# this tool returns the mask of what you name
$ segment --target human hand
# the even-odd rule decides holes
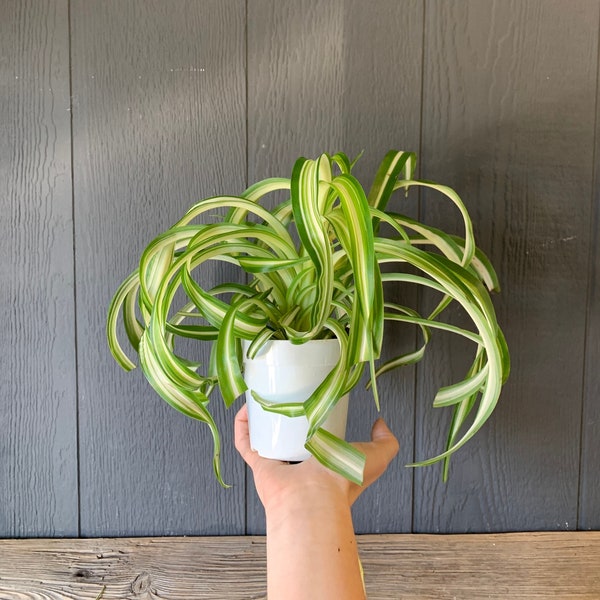
[[[370,442],[363,442],[352,444],[366,455],[366,460],[363,484],[359,486],[320,464],[314,457],[300,463],[294,464],[261,457],[257,452],[252,450],[250,444],[247,408],[245,404],[238,412],[235,419],[235,446],[242,457],[252,470],[257,491],[267,513],[272,505],[278,505],[291,499],[294,503],[317,500],[321,502],[328,498],[346,502],[348,506],[352,505],[362,492],[382,475],[399,450],[398,441],[382,419],[376,420],[372,429]]]

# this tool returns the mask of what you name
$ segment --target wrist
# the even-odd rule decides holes
[[[267,531],[268,596],[274,600],[296,600],[307,598],[318,600],[342,597],[349,600],[356,598],[364,599],[363,587],[360,571],[358,553],[348,498],[341,491],[326,489],[319,494],[314,490],[304,490],[295,495],[277,498],[266,507]],[[310,574],[310,581],[306,580],[306,574]],[[292,584],[290,589],[290,582],[297,582],[296,587]]]
[[[297,543],[299,548],[312,548],[319,546],[323,550],[330,545],[332,550],[341,544],[350,545],[355,543],[350,506],[348,500],[342,493],[329,489],[323,490],[305,490],[293,496],[280,497],[278,502],[276,498],[266,510],[266,520],[268,545],[276,540],[293,540]]]
[[[284,489],[280,493],[273,495],[265,505],[267,519],[275,520],[284,519],[290,520],[302,519],[312,515],[319,515],[324,516],[329,513],[342,513],[350,510],[350,504],[347,495],[340,489],[314,484],[307,484],[298,489]]]

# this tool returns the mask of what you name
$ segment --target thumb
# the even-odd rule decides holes
[[[371,433],[371,437],[372,441],[378,441],[385,440],[389,442],[392,438],[398,445],[397,439],[382,418],[378,418],[373,425]]]
[[[361,450],[366,454],[366,460],[363,487],[366,487],[372,483],[380,477],[397,454],[399,450],[399,444],[397,439],[383,419],[379,418],[374,424],[371,433],[371,443],[361,444]]]

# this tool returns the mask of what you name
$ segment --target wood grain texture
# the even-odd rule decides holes
[[[104,335],[106,311],[117,285],[136,267],[141,251],[156,235],[169,227],[198,199],[220,193],[240,193],[245,187],[244,3],[212,1],[171,3],[165,0],[121,2],[116,0],[99,3],[72,1],[73,88],[75,97],[73,118],[78,304],[78,338],[80,381],[81,534],[88,536],[136,534],[221,534],[244,533],[244,468],[232,445],[233,411],[226,414],[217,396],[210,402],[223,435],[221,456],[225,481],[235,486],[225,491],[215,481],[212,469],[212,440],[208,428],[175,412],[154,393],[139,372],[125,374],[110,357]],[[205,270],[206,286],[222,277],[235,281],[236,275],[215,263]],[[200,349],[196,357],[207,360],[207,349]]]
[[[258,537],[162,538],[71,540],[0,540],[0,595],[5,600],[64,600],[79,599],[168,598],[172,600],[266,599],[266,548],[264,538]],[[526,600],[557,598],[564,600],[596,600],[600,593],[600,574],[597,568],[600,558],[600,532],[563,533],[504,534],[440,536],[426,535],[376,535],[358,536],[358,546],[364,570],[368,599],[373,600],[419,599],[444,600],[481,598]]]
[[[104,337],[106,309],[117,284],[133,269],[142,248],[198,198],[220,192],[238,193],[249,182],[272,175],[289,176],[295,157],[328,151],[365,152],[355,171],[367,187],[382,153],[393,147],[421,152],[422,176],[450,184],[462,194],[474,219],[477,239],[497,267],[504,292],[494,300],[512,352],[513,372],[493,419],[453,460],[450,484],[442,485],[438,467],[412,472],[401,465],[441,450],[449,415],[428,408],[437,388],[462,376],[470,349],[438,334],[422,366],[381,378],[382,414],[401,440],[402,453],[379,484],[368,490],[354,507],[357,532],[448,532],[600,528],[600,289],[600,244],[598,48],[599,0],[461,0],[371,0],[251,0],[141,0],[93,2],[79,0],[0,0],[0,277],[0,304],[5,310],[5,348],[0,383],[0,535],[12,537],[263,533],[265,518],[232,442],[233,412],[215,408],[223,436],[224,476],[235,487],[222,491],[211,476],[209,431],[168,408],[152,391],[139,372],[125,375],[109,356]],[[460,233],[459,217],[428,194],[421,200],[415,195],[397,209]],[[369,393],[360,390],[351,405],[348,439],[366,439],[376,413]],[[414,344],[412,334],[399,329],[388,338],[386,353]],[[206,271],[207,280],[235,276],[223,264]],[[411,304],[415,292],[398,289],[394,292]]]
[[[598,37],[598,2],[581,0],[569,3],[568,11],[562,1],[496,2],[475,0],[456,3],[434,1],[427,4],[426,26],[423,154],[426,177],[452,185],[462,194],[474,220],[479,244],[490,255],[499,273],[504,292],[496,300],[499,320],[507,336],[513,362],[512,373],[494,417],[477,438],[455,457],[449,485],[442,485],[435,471],[418,471],[415,494],[415,531],[491,531],[539,529],[570,529],[576,527],[588,256],[590,244],[590,209]],[[437,384],[455,381],[467,364],[466,351],[444,339],[419,374],[420,396],[416,436],[419,456],[430,455],[442,447],[434,432],[448,421],[426,408]],[[439,203],[427,195],[423,214],[444,226],[457,222],[455,214],[438,209]]]
[[[418,150],[419,134],[422,9],[418,1],[401,2],[382,0],[366,3],[355,1],[321,1],[281,2],[260,0],[248,4],[248,148],[249,180],[254,181],[267,176],[290,176],[295,159],[300,156],[315,157],[324,152],[344,151],[352,158],[364,149],[364,154],[354,172],[368,190],[378,164],[390,148]],[[355,524],[359,532],[407,531],[410,527],[412,473],[401,466],[412,460],[413,386],[412,372],[400,375],[395,374],[381,379],[382,415],[402,441],[401,455],[382,481],[367,492],[355,506]],[[371,425],[377,415],[371,394],[361,386],[352,394],[347,439],[368,439]],[[248,533],[264,533],[264,516],[252,487],[248,499]],[[384,352],[391,353],[414,345],[414,333],[410,330],[408,340],[389,337]],[[412,197],[400,210],[416,215],[416,200]],[[393,504],[385,500],[394,497]]]
[[[0,1],[0,236],[0,305],[3,315],[3,349],[0,382],[0,536],[77,535],[77,473],[75,343],[70,145],[69,46],[66,1]]]
[[[359,540],[359,549],[364,568],[369,600],[397,599],[410,600],[503,599],[512,598],[522,600],[555,598],[565,600],[598,598],[600,594],[600,575],[598,568],[600,557],[600,533],[551,532],[537,533],[463,535],[440,535],[368,536]]]
[[[595,142],[594,184],[591,199],[592,203],[590,225],[590,240],[588,294],[584,382],[584,391],[582,429],[581,474],[579,494],[579,515],[578,528],[600,530],[600,356],[600,124],[600,87],[598,91]]]

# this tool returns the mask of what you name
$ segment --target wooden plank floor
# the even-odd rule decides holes
[[[0,540],[0,600],[29,599],[178,599],[265,599],[265,539],[261,537],[170,538]],[[480,535],[371,535],[358,537],[369,599],[457,599],[600,599],[600,532],[550,532]]]

